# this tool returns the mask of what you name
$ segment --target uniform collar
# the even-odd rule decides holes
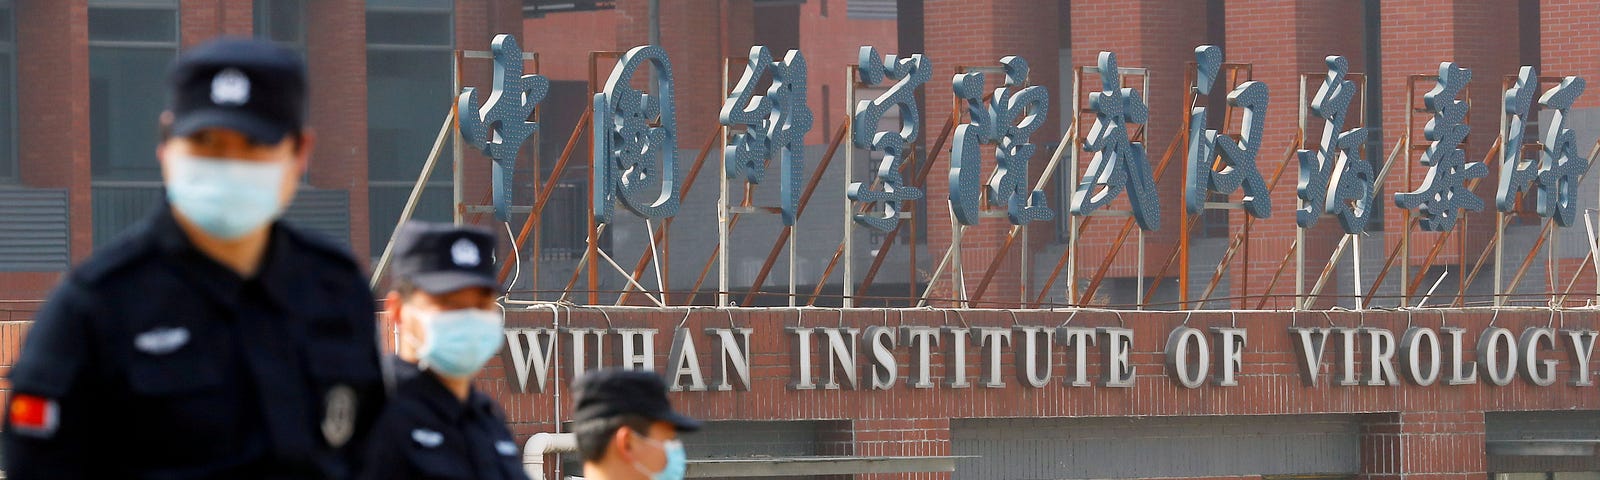
[[[274,303],[284,308],[292,308],[300,285],[293,281],[292,269],[284,260],[290,255],[288,234],[279,222],[274,222],[269,231],[268,244],[254,278],[247,279],[200,251],[179,225],[170,205],[164,202],[149,223],[152,236],[160,251],[181,261],[187,268],[181,269],[193,276],[204,289],[214,296],[235,303],[240,292],[247,282],[255,281],[261,284]]]
[[[416,395],[429,411],[451,422],[460,421],[464,416],[483,417],[492,417],[494,410],[494,403],[489,397],[470,385],[467,399],[463,404],[432,372],[422,372],[416,364],[396,359],[396,375],[403,381],[402,391],[409,391]]]

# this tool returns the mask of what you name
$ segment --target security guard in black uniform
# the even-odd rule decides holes
[[[504,342],[504,315],[496,300],[503,293],[495,275],[494,254],[495,237],[483,228],[411,221],[402,227],[396,239],[392,289],[384,301],[384,311],[400,331],[396,358],[391,360],[398,384],[394,395],[377,423],[360,478],[377,480],[430,479],[527,479],[521,464],[521,453],[496,402],[471,386],[472,379]]]
[[[186,51],[173,63],[169,78],[173,101],[161,119],[164,136],[158,150],[168,203],[66,275],[37,316],[13,370],[3,438],[5,470],[8,480],[96,478],[227,479],[344,479],[355,475],[365,434],[382,408],[384,394],[372,299],[360,268],[343,248],[278,221],[305,170],[314,139],[304,123],[307,106],[305,70],[297,55],[272,44],[223,38]]]

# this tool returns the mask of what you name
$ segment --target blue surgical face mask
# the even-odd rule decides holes
[[[504,316],[499,310],[477,309],[460,309],[418,314],[417,318],[425,330],[425,337],[418,352],[421,367],[452,378],[466,378],[472,376],[492,357],[497,353],[503,341]]]
[[[657,472],[651,472],[636,462],[634,464],[635,469],[649,476],[651,480],[684,480],[686,469],[686,453],[680,440],[675,439],[666,441],[656,440],[639,433],[638,437],[655,445],[662,450],[666,457],[666,463],[662,470]]]
[[[289,169],[289,161],[254,161],[179,155],[169,155],[166,160],[167,177],[165,186],[167,197],[173,207],[198,228],[210,235],[223,239],[236,239],[269,224],[283,212],[284,205],[280,198],[280,189]]]

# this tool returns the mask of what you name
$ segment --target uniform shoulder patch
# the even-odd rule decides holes
[[[59,423],[59,408],[57,402],[53,399],[29,394],[17,393],[12,398],[8,410],[8,421],[10,428],[19,434],[41,438],[49,438],[53,436]]]

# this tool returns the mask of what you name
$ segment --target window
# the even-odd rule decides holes
[[[100,246],[162,203],[160,169],[155,153],[159,138],[158,118],[169,102],[165,80],[166,68],[176,56],[179,46],[179,23],[178,0],[90,0],[88,12],[90,71],[90,116],[94,244]]]
[[[1365,57],[1366,88],[1363,93],[1369,96],[1366,100],[1367,109],[1365,113],[1366,127],[1370,128],[1365,155],[1374,173],[1381,172],[1389,152],[1393,145],[1384,145],[1384,133],[1383,110],[1384,106],[1382,64],[1380,0],[1363,0],[1364,36],[1363,40]],[[1380,190],[1373,192],[1376,200],[1371,203],[1370,220],[1366,227],[1369,232],[1380,232],[1384,230],[1385,215],[1391,192]]]
[[[15,181],[18,176],[16,146],[16,123],[15,119],[16,89],[15,67],[16,63],[14,16],[14,9],[12,0],[0,0],[0,102],[4,102],[0,107],[0,183]]]
[[[97,180],[159,181],[159,168],[154,155],[159,135],[157,119],[169,100],[165,82],[166,66],[175,58],[179,44],[177,0],[92,0],[89,10],[91,109],[91,150],[93,177]]]
[[[896,0],[847,0],[847,14],[849,19],[856,20],[895,20],[897,11]]]
[[[254,36],[258,39],[272,41],[291,49],[304,54],[306,42],[305,0],[254,0]]]
[[[452,56],[454,45],[452,0],[367,0],[368,169],[372,253],[381,252],[389,238],[442,124],[453,103]],[[447,147],[431,175],[413,217],[420,220],[449,221],[452,216],[451,166]]]

